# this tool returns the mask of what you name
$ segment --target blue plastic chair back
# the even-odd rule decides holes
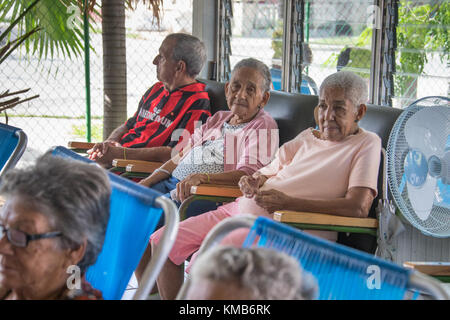
[[[312,236],[299,230],[264,217],[259,217],[253,226],[243,246],[248,247],[254,246],[272,248],[286,253],[298,259],[303,268],[317,278],[319,289],[319,300],[394,300],[403,299],[407,291],[411,271],[384,260],[379,259],[366,253]]]
[[[26,139],[22,142],[22,146],[19,145],[19,135],[17,134],[21,129],[4,124],[0,123],[0,168],[3,174],[3,169],[8,162],[10,162],[9,168],[11,168],[15,165],[22,155],[25,149],[26,145]],[[17,152],[17,147],[22,149]]]
[[[154,231],[163,211],[155,206],[155,199],[163,194],[123,178],[115,174],[108,172],[112,190],[110,206],[110,216],[103,248],[95,264],[87,269],[86,280],[95,288],[101,291],[105,300],[116,300],[121,299],[129,281],[141,258],[147,246],[150,236]],[[63,147],[58,147],[53,150],[53,155],[67,157],[86,162],[94,162]]]
[[[317,95],[318,93],[317,86],[311,78],[305,75],[302,75],[302,80],[300,88],[300,92],[301,94],[310,95]],[[281,79],[282,73],[281,69],[273,68],[271,68],[270,71],[272,80],[273,88],[273,89],[278,91],[281,90]]]

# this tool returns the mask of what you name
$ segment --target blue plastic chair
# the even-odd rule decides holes
[[[0,179],[6,172],[14,167],[23,154],[26,148],[27,142],[27,136],[21,129],[4,124],[0,123],[0,169]]]
[[[307,75],[303,74],[302,75],[302,80],[300,88],[300,92],[301,94],[310,95],[318,95],[318,89],[317,85],[313,79]],[[273,68],[271,68],[270,71],[272,79],[273,89],[276,90],[281,90],[281,79],[282,73],[281,69]]]
[[[437,299],[450,299],[445,290],[438,281],[413,270],[404,268],[395,264],[363,252],[310,235],[299,230],[267,218],[243,215],[226,219],[212,229],[202,244],[199,255],[218,243],[230,232],[238,228],[251,228],[243,247],[265,247],[284,252],[298,259],[303,268],[317,278],[319,289],[319,299],[324,300],[396,300],[403,299],[416,290],[422,290]],[[187,282],[180,292],[178,299],[184,299],[189,283]]]
[[[155,283],[157,277],[166,260],[175,240],[179,221],[176,207],[172,200],[162,196],[162,194],[151,189],[144,187],[110,172],[108,172],[112,189],[110,207],[110,219],[108,224],[103,248],[95,264],[87,269],[86,280],[95,288],[101,291],[105,300],[116,300],[121,299],[132,275],[138,264],[147,246],[150,236],[154,230],[164,210],[166,226],[160,245],[146,268],[140,286],[132,299],[146,299]],[[74,152],[63,147],[55,147],[51,153],[55,156],[67,157],[96,165],[96,163]]]

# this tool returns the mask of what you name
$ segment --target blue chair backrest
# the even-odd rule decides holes
[[[112,190],[110,206],[110,216],[103,248],[95,264],[87,269],[86,280],[95,288],[101,291],[105,300],[116,300],[121,298],[131,277],[139,262],[147,246],[150,236],[155,229],[163,211],[155,206],[155,199],[163,194],[123,178],[115,174],[108,172]],[[53,150],[53,155],[72,158],[78,160],[95,164],[94,162],[74,152],[62,147],[58,147]]]
[[[21,129],[4,124],[0,123],[0,168],[3,174],[3,169],[12,156],[15,159],[11,159],[11,163],[9,167],[12,168],[22,155],[25,149],[26,145],[26,139],[21,143],[24,145],[20,146],[23,149],[18,151],[20,152],[15,152],[19,145],[19,135],[17,134]]]
[[[244,247],[254,246],[272,248],[286,253],[296,258],[305,270],[310,272],[317,279],[319,288],[319,300],[354,300],[374,300],[383,299],[392,300],[403,299],[408,288],[410,271],[397,265],[357,250],[312,236],[296,229],[264,217],[259,217],[255,222],[245,242]],[[379,287],[376,286],[379,279]]]

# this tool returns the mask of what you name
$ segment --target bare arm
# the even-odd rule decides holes
[[[124,123],[122,125],[113,130],[113,131],[105,141],[119,142],[122,136],[129,130]]]
[[[374,198],[373,192],[370,188],[362,187],[353,187],[348,190],[345,196],[346,197],[326,200],[320,200],[302,199],[290,197],[283,193],[275,190],[261,191],[255,196],[256,203],[270,212],[281,210],[286,210],[310,212],[325,213],[333,214],[341,216],[356,217],[363,218],[367,217]]]
[[[151,175],[144,179],[139,182],[139,184],[150,187],[151,186],[161,181],[170,177],[168,174],[163,171],[156,171],[151,174]],[[171,174],[175,169],[176,168],[176,164],[171,160],[169,160],[160,167],[162,169],[167,171]]]

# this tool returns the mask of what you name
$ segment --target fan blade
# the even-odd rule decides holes
[[[417,216],[423,221],[429,218],[434,201],[436,185],[436,179],[428,175],[426,182],[419,188],[415,187],[408,183],[407,186],[408,197],[411,204]]]
[[[405,138],[410,148],[419,150],[424,153],[428,161],[430,156],[434,155],[441,157],[444,155],[447,138],[450,130],[448,125],[450,118],[450,110],[446,107],[437,106],[435,107],[425,107],[418,111],[407,120],[405,127]]]

